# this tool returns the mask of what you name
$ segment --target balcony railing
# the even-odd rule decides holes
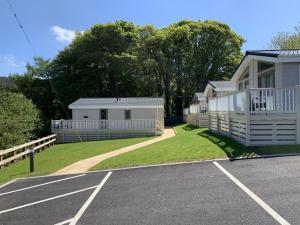
[[[102,131],[109,130],[147,130],[158,131],[162,132],[162,131],[164,127],[163,122],[153,119],[143,119],[139,120],[52,120],[51,122],[51,126],[52,132],[65,130],[104,130]]]
[[[189,108],[189,113],[194,114],[207,113],[208,107],[209,106],[205,103],[206,104],[200,103],[202,104],[191,104]]]
[[[245,91],[233,93],[225,96],[209,99],[209,112],[238,112],[245,113],[247,110],[253,113],[260,112],[295,112],[295,88],[253,88]]]
[[[250,95],[250,111],[258,112],[261,111],[267,111],[274,112],[272,111],[281,112],[291,112],[295,111],[295,89],[277,88],[271,88],[267,89],[265,88],[263,89],[250,89],[249,91]]]

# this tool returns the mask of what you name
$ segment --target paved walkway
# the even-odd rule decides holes
[[[52,174],[53,175],[59,175],[68,174],[79,173],[87,171],[99,163],[107,159],[124,153],[129,152],[148,145],[167,139],[176,135],[173,128],[168,128],[164,130],[164,134],[163,135],[153,139],[136,144],[118,149],[113,151],[109,152],[79,161],[59,170]]]

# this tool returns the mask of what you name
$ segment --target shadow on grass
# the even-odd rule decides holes
[[[182,127],[182,129],[184,129],[186,131],[191,131],[199,128],[190,124],[188,124]]]
[[[208,139],[212,142],[217,145],[226,153],[229,158],[234,158],[238,157],[249,158],[260,155],[262,156],[264,155],[285,154],[289,154],[300,153],[300,145],[295,145],[275,146],[253,147],[247,147],[239,143],[228,137],[214,133],[208,130],[203,131],[197,134]]]

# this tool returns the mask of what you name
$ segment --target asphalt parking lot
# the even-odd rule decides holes
[[[90,225],[136,225],[181,224],[185,225],[196,224],[300,224],[300,157],[282,157],[278,158],[259,159],[231,161],[203,162],[109,171],[102,171],[75,175],[21,179],[5,186],[0,189],[0,225],[47,225],[79,224]]]

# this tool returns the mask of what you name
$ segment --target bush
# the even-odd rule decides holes
[[[26,142],[30,139],[35,137],[35,132],[38,127],[40,123],[40,119],[39,112],[33,103],[21,94],[14,93],[4,90],[0,90],[0,149],[5,149],[9,147],[21,144]]]

